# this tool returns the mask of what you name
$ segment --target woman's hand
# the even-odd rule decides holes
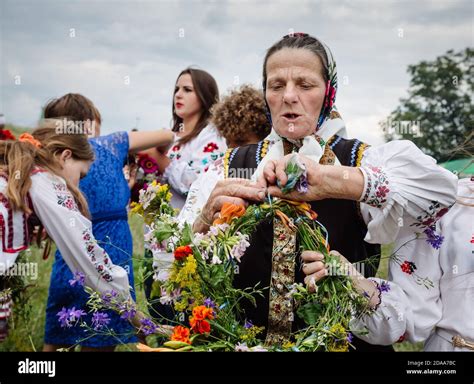
[[[358,293],[369,298],[369,304],[372,308],[379,304],[378,290],[374,282],[365,278],[346,258],[336,251],[331,251],[330,254],[338,258],[344,267],[337,271],[338,274],[342,273],[348,275]],[[313,292],[316,290],[316,283],[329,274],[328,265],[325,264],[323,254],[315,251],[303,251],[301,256],[303,263],[302,269],[305,276],[305,283],[310,291]]]
[[[263,201],[265,197],[265,188],[256,183],[246,179],[231,178],[219,181],[216,185],[208,199],[200,214],[193,225],[193,231],[203,233],[207,231],[217,217],[224,203],[230,203],[238,205],[248,206],[248,200],[255,201]]]
[[[288,162],[295,154],[290,154],[278,160],[272,160],[268,161],[264,168],[263,172],[259,179],[259,184],[268,185],[268,193],[272,196],[299,201],[315,201],[330,198],[357,200],[361,197],[364,185],[364,177],[361,171],[356,167],[352,167],[328,165],[322,165],[315,162],[307,157],[302,155],[298,155],[298,161],[306,166],[307,175],[308,189],[306,193],[301,193],[295,190],[287,194],[283,194],[281,189],[276,185],[285,186],[288,180],[285,170]]]

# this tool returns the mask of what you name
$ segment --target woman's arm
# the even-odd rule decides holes
[[[300,201],[312,201],[330,198],[349,199],[361,202],[361,212],[368,229],[365,241],[377,244],[386,244],[394,241],[402,227],[415,227],[422,230],[436,222],[456,200],[457,177],[437,164],[432,158],[426,155],[411,142],[406,141],[393,141],[380,146],[368,148],[364,153],[360,167],[352,167],[321,165],[303,156],[299,156],[300,161],[307,166],[308,191],[304,193],[294,191],[284,195],[276,185],[277,180],[284,186],[287,180],[285,169],[291,155],[285,157],[280,160],[268,162],[260,179],[261,183],[269,185],[268,192],[273,196]]]
[[[168,147],[173,143],[174,137],[174,133],[169,130],[161,129],[163,130],[151,131],[129,132],[129,152],[136,153],[145,150],[149,148],[156,147],[164,148]]]
[[[120,294],[126,300],[130,298],[130,290],[127,272],[119,266],[113,264],[106,252],[99,245],[93,235],[91,221],[86,218],[78,211],[73,197],[66,187],[64,180],[47,172],[42,172],[31,177],[32,185],[29,192],[34,208],[35,213],[51,238],[55,242],[65,261],[72,273],[80,272],[84,274],[86,285],[96,291],[103,293],[113,290]]]

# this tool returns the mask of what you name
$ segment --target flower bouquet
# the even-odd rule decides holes
[[[220,215],[206,234],[193,233],[190,224],[178,224],[162,199],[168,197],[160,192],[165,186],[154,185],[151,194],[148,189],[141,193],[140,206],[133,211],[143,215],[152,228],[148,242],[166,244],[167,250],[175,255],[167,279],[154,281],[154,291],[161,303],[170,305],[181,315],[176,319],[168,319],[176,324],[170,337],[158,350],[200,351],[205,350],[242,351],[246,350],[335,351],[348,350],[351,339],[349,322],[353,315],[369,312],[368,299],[356,292],[348,275],[337,273],[322,280],[317,290],[312,292],[302,284],[295,284],[290,288],[296,314],[306,323],[306,327],[292,335],[290,340],[281,345],[267,345],[259,337],[265,330],[246,321],[239,306],[244,298],[254,303],[256,295],[261,295],[265,287],[250,287],[246,289],[233,288],[234,273],[249,244],[249,237],[260,222],[277,218],[289,229],[296,232],[300,245],[300,251],[309,250],[321,252],[325,257],[325,262],[342,269],[341,261],[329,252],[328,235],[324,227],[317,220],[317,215],[307,203],[269,197],[265,203],[247,207],[224,203]],[[287,170],[295,188],[304,189],[306,173],[292,163]],[[140,350],[151,350],[145,346],[140,346]],[[152,209],[153,204],[160,209]]]
[[[140,192],[140,201],[133,205],[132,211],[142,216],[150,229],[145,239],[150,250],[156,254],[166,252],[172,257],[171,265],[165,273],[156,274],[153,291],[162,303],[173,307],[178,316],[166,320],[168,327],[143,316],[138,322],[139,332],[146,336],[156,334],[160,345],[157,349],[138,343],[139,351],[346,351],[352,346],[351,319],[372,313],[368,295],[359,293],[356,289],[344,263],[337,255],[329,252],[328,233],[309,204],[269,196],[266,202],[246,207],[224,203],[219,218],[215,220],[207,233],[193,233],[191,226],[179,222],[176,217],[176,210],[171,207],[169,187],[153,181]],[[295,254],[305,251],[318,251],[323,254],[325,264],[332,272],[319,282],[315,289],[300,283],[293,283],[288,290],[294,312],[305,324],[282,343],[270,343],[263,339],[265,329],[246,320],[241,307],[243,299],[255,304],[257,295],[262,295],[266,287],[257,286],[240,289],[234,287],[233,282],[235,274],[249,244],[249,239],[258,224],[266,220],[276,220],[289,230],[295,233],[300,247]],[[86,313],[81,310],[64,308],[58,315],[62,326],[68,327],[78,324],[96,333],[112,334],[107,327],[109,319],[102,309],[113,309],[124,319],[132,320],[138,312],[134,302],[124,302],[114,291],[101,295],[86,288],[90,296],[88,304],[94,312],[91,325],[86,324],[80,319]],[[304,194],[308,187],[304,165],[290,161],[286,169],[292,188]],[[428,279],[423,279],[414,272],[417,268],[414,264],[395,255],[394,260],[405,272],[416,277],[417,282],[428,287],[433,285]],[[85,279],[77,272],[70,285],[83,285]],[[377,287],[380,293],[390,289],[388,282]],[[426,240],[432,242],[433,235]],[[436,239],[438,245],[443,239]]]

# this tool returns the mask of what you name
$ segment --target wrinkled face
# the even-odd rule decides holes
[[[320,58],[308,49],[285,48],[278,51],[269,57],[266,66],[267,73],[266,92],[265,96],[270,109],[273,127],[280,136],[292,139],[300,139],[312,134],[315,130],[325,96],[326,82],[323,77],[324,69]]]
[[[79,160],[72,157],[72,152],[68,149],[63,151],[59,156],[58,154],[58,160],[61,168],[60,175],[70,183],[76,186],[79,186],[79,180],[86,176],[93,162],[94,161]]]
[[[201,103],[195,91],[191,76],[190,74],[184,74],[179,77],[175,87],[174,102],[175,112],[181,119],[186,119],[192,116],[201,112]]]

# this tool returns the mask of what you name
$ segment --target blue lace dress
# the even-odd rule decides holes
[[[134,287],[132,256],[133,246],[126,208],[130,197],[130,191],[122,170],[129,149],[128,134],[124,132],[118,132],[110,135],[91,139],[90,142],[94,149],[96,158],[87,176],[80,181],[80,188],[87,198],[92,217],[93,233],[100,246],[104,248],[110,257],[114,264],[122,266],[128,273],[130,286]],[[119,344],[136,342],[137,338],[133,334],[133,328],[127,320],[122,320],[118,314],[111,311],[107,312],[111,320],[107,327],[115,332],[116,337],[102,333],[91,336],[91,332],[78,325],[70,328],[62,328],[58,320],[57,314],[63,307],[89,310],[86,304],[88,297],[81,286],[71,286],[68,281],[74,278],[72,273],[57,250],[52,271],[46,312],[45,343],[59,345],[72,345],[77,343],[89,347],[105,347]],[[91,328],[91,313],[83,318]],[[131,295],[135,300],[135,292]]]

